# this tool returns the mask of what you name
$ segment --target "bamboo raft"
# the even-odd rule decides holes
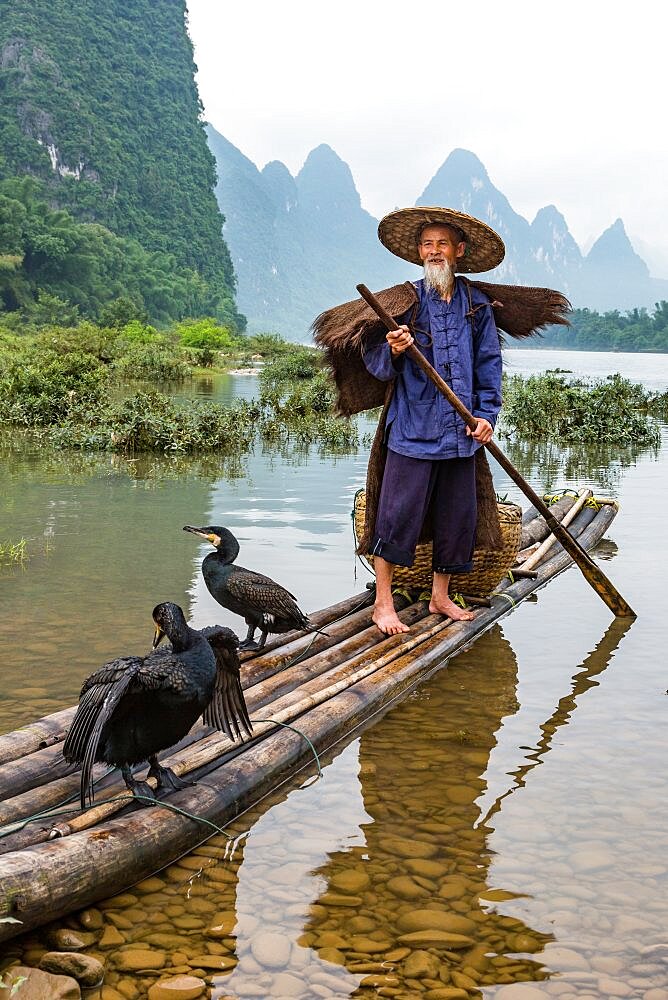
[[[213,824],[221,828],[302,769],[317,767],[314,752],[325,753],[415,686],[574,562],[556,541],[547,545],[548,526],[532,507],[523,516],[522,547],[515,570],[499,584],[485,606],[470,605],[476,616],[473,621],[453,622],[428,612],[428,603],[397,598],[400,619],[410,625],[410,632],[385,638],[371,622],[373,593],[368,589],[311,615],[312,624],[328,634],[293,632],[271,639],[260,653],[242,654],[242,682],[254,729],[252,739],[236,744],[217,731],[196,726],[181,744],[160,757],[163,762],[196,783],[151,808],[138,808],[117,773],[96,764],[96,805],[83,812],[78,808],[80,773],[64,761],[60,750],[76,707],[62,710],[0,738],[0,915],[20,922],[0,922],[1,941],[131,887],[197,846],[214,832]],[[569,530],[588,551],[600,541],[618,511],[615,502],[589,504],[566,495],[552,509],[559,519],[571,518]]]

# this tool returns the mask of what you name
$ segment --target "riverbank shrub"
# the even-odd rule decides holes
[[[264,333],[250,335],[244,339],[243,344],[250,355],[258,356],[265,360],[273,360],[283,355],[291,353],[298,347],[294,343],[287,341],[278,334]]]
[[[192,375],[192,369],[185,359],[157,344],[143,344],[139,343],[117,359],[113,365],[114,374],[117,380],[137,380],[153,382],[180,382]]]
[[[257,405],[241,400],[228,407],[213,403],[191,402],[184,406],[158,391],[138,392],[122,400],[99,407],[87,408],[83,406],[71,412],[67,420],[44,431],[43,435],[54,447],[126,453],[141,452],[161,452],[167,454],[185,454],[193,452],[216,451],[226,454],[243,454],[252,447],[260,414]]]
[[[501,432],[532,440],[553,439],[562,443],[612,443],[627,445],[656,446],[660,441],[660,432],[656,421],[648,415],[650,395],[640,384],[634,383],[618,374],[592,382],[579,379],[569,380],[558,374],[547,373],[526,378],[516,375],[504,379]]]
[[[77,407],[99,404],[109,379],[107,367],[91,354],[76,352],[62,355],[50,350],[41,351],[35,349],[5,356],[0,362],[0,422],[29,427],[41,427],[68,420],[72,411]]]
[[[296,347],[289,353],[280,356],[268,363],[260,373],[260,401],[270,407],[277,416],[283,416],[291,419],[332,414],[335,400],[335,389],[328,371],[323,366],[323,358],[319,351],[310,348]]]
[[[614,310],[601,313],[587,308],[575,309],[569,314],[569,327],[555,326],[549,328],[538,338],[532,338],[530,345],[522,341],[523,347],[584,351],[647,352],[668,353],[668,301],[655,302],[653,313],[644,308],[635,308],[624,313]]]

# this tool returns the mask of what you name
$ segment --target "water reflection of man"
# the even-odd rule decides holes
[[[344,962],[349,973],[370,974],[373,960],[397,981],[391,987],[406,995],[446,986],[468,990],[470,996],[485,985],[546,978],[539,965],[531,960],[507,957],[508,953],[539,951],[549,937],[494,911],[492,887],[487,884],[490,854],[487,844],[488,828],[479,825],[480,811],[477,801],[485,788],[484,774],[504,716],[516,713],[517,666],[514,653],[497,626],[476,649],[459,657],[451,667],[430,680],[419,696],[404,702],[362,734],[360,741],[360,778],[365,808],[373,820],[363,827],[367,847],[330,855],[330,861],[317,872],[328,880],[327,892],[318,900],[317,915],[305,928],[323,958]],[[338,895],[353,871],[361,887],[367,877],[368,888],[358,888],[355,908],[328,904],[328,898]],[[411,940],[411,927],[427,922],[433,912],[435,928],[443,931],[443,941]],[[337,959],[329,946],[337,933],[343,942]],[[366,946],[373,953],[365,958],[361,953]]]

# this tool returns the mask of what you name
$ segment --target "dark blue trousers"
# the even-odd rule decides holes
[[[433,500],[433,570],[439,573],[458,573],[471,571],[477,516],[474,457],[435,460],[411,458],[388,450],[380,496],[375,528],[370,554],[380,556],[391,564],[408,567],[413,565],[416,545],[429,504]]]

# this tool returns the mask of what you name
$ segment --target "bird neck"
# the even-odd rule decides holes
[[[215,558],[220,562],[224,564],[232,564],[239,554],[240,548],[235,538],[223,538],[215,553]]]
[[[194,639],[199,635],[185,623],[168,637],[172,646],[173,652],[177,653],[182,652],[191,647]]]

